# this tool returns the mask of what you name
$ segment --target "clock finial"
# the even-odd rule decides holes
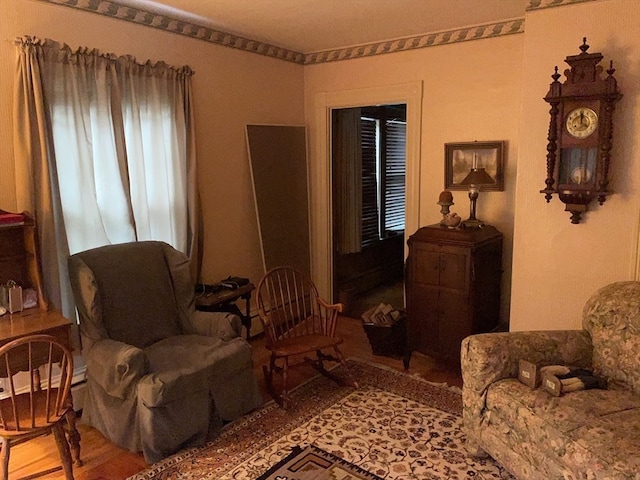
[[[587,38],[585,37],[583,37],[583,44],[578,48],[580,49],[582,53],[586,53],[590,46],[586,43]]]

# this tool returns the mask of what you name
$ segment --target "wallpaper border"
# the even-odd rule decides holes
[[[524,33],[524,17],[509,19],[503,21],[405,37],[360,45],[309,53],[305,54],[274,45],[247,38],[164,15],[120,4],[117,0],[38,0],[47,3],[69,7],[110,17],[220,45],[303,65],[324,63],[406,51],[429,47],[514,34]],[[597,0],[530,0],[528,11]]]

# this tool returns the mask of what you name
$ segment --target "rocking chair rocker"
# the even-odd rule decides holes
[[[341,384],[342,379],[325,369],[324,361],[339,362],[345,369],[351,385],[358,389],[358,384],[353,378],[338,346],[343,343],[343,339],[335,336],[338,315],[342,310],[342,304],[330,304],[320,298],[317,289],[311,280],[303,273],[291,267],[276,267],[267,272],[258,285],[256,299],[259,314],[266,337],[266,347],[271,353],[269,366],[263,366],[268,391],[280,406],[286,410],[289,402],[288,379],[289,368],[309,364],[324,375]],[[282,375],[282,388],[281,393],[276,392],[273,383],[274,372]],[[290,357],[300,356],[316,351],[315,360],[305,356],[304,361],[290,362]],[[332,349],[332,354],[323,353],[324,349]],[[276,363],[281,360],[282,366]]]

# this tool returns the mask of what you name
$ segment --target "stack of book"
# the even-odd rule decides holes
[[[362,320],[365,325],[390,326],[396,323],[402,316],[402,312],[393,308],[392,305],[381,303],[380,304],[368,310],[362,314]]]
[[[0,210],[0,226],[7,226],[20,225],[24,224],[25,219],[25,215],[21,213],[14,213],[4,212]]]

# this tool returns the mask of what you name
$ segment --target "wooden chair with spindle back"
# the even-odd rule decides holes
[[[27,477],[32,479],[64,468],[66,480],[73,480],[72,462],[69,444],[66,437],[63,425],[66,421],[66,415],[72,404],[70,400],[70,389],[73,372],[73,359],[70,351],[53,336],[45,335],[30,335],[11,341],[0,348],[0,377],[4,379],[5,393],[0,400],[0,437],[3,443],[0,455],[3,480],[8,480],[10,451],[12,446],[52,431],[61,459],[62,465]],[[26,372],[29,378],[29,384],[22,388],[17,388],[15,376],[21,372]]]
[[[324,368],[324,361],[338,362],[343,366],[352,386],[358,388],[357,382],[353,379],[339,346],[344,340],[335,335],[339,314],[342,310],[342,304],[330,304],[321,298],[316,287],[307,275],[291,267],[282,266],[269,270],[258,284],[256,299],[259,314],[266,337],[266,347],[271,353],[269,366],[262,366],[270,395],[286,410],[289,401],[288,388],[288,378],[289,368],[307,364],[311,365],[324,375],[340,383],[341,379]],[[277,392],[273,385],[273,373],[282,374],[282,386],[281,393]],[[290,357],[298,357],[312,352],[316,353],[315,360],[305,356],[303,361],[290,362]],[[329,355],[322,350],[332,350]]]

